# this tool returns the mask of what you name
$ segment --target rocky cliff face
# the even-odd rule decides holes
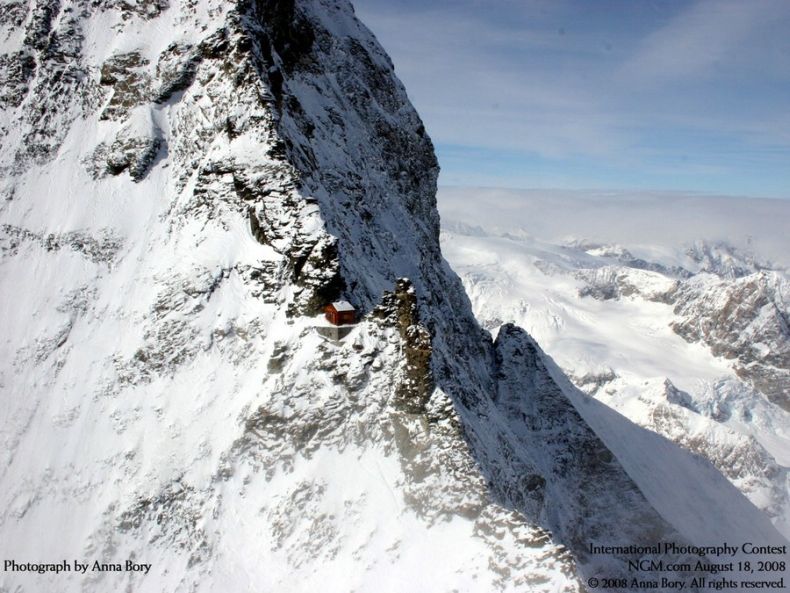
[[[151,563],[150,573],[97,571],[59,576],[5,572],[0,585],[12,591],[121,589],[144,591],[311,590],[431,590],[580,590],[579,576],[621,574],[623,560],[585,555],[588,542],[710,541],[735,528],[767,542],[777,537],[770,524],[707,465],[701,470],[717,495],[703,506],[736,514],[732,524],[704,528],[671,509],[684,495],[660,494],[637,469],[644,459],[630,455],[621,418],[579,410],[582,400],[529,337],[513,326],[494,342],[476,323],[461,284],[440,255],[435,197],[437,166],[430,140],[385,54],[345,0],[131,2],[40,0],[6,3],[2,25],[1,117],[3,322],[7,337],[2,346],[2,557],[40,563],[73,556],[87,563]],[[364,318],[343,342],[326,341],[314,331],[320,306],[341,295],[356,305]]]
[[[729,281],[705,274],[683,284],[670,293],[669,297],[679,318],[672,326],[677,333],[689,341],[700,341],[709,346],[714,354],[735,361],[736,374],[752,384],[772,402],[790,412],[790,324],[788,320],[790,289],[783,275],[777,272],[760,271]]]

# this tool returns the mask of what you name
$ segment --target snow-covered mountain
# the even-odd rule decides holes
[[[657,218],[655,198],[620,195],[591,196],[582,194],[447,189],[441,192],[440,206],[444,214],[443,250],[463,280],[479,319],[494,332],[504,322],[522,324],[547,350],[579,388],[636,422],[707,458],[773,520],[785,535],[790,534],[790,423],[787,400],[790,391],[790,340],[787,269],[787,236],[776,223],[790,218],[790,203],[662,195],[664,214]],[[722,210],[740,213],[737,231],[718,218]]]
[[[0,556],[21,565],[70,561],[64,574],[9,568],[0,575],[1,591],[578,591],[588,577],[626,575],[624,557],[587,554],[590,544],[652,544],[660,540],[703,545],[744,540],[780,545],[785,542],[766,517],[710,464],[651,431],[644,430],[575,388],[528,334],[512,324],[501,328],[495,341],[477,323],[460,280],[441,257],[435,193],[438,169],[430,139],[382,49],[345,0],[203,0],[163,1],[36,0],[4,2],[0,32],[1,302],[0,370],[2,461],[0,472]],[[318,333],[322,305],[341,297],[357,306],[362,320],[341,342]],[[87,564],[85,575],[75,571],[74,560]]]

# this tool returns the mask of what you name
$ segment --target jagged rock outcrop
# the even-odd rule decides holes
[[[634,529],[625,538],[636,543],[665,531],[658,539],[672,538],[671,528],[642,501],[642,495],[615,460],[612,453],[583,421],[574,407],[548,373],[536,344],[522,329],[506,323],[500,329],[495,343],[497,388],[493,402],[504,418],[511,419],[511,430],[523,447],[519,451],[520,461],[525,464],[516,473],[521,483],[512,481],[515,476],[498,475],[506,468],[496,466],[490,479],[493,486],[502,489],[500,495],[506,499],[518,501],[518,507],[536,519],[547,514],[555,514],[559,517],[577,515],[572,508],[588,508],[585,518],[563,524],[561,528],[576,531],[565,536],[581,552],[590,533],[606,533],[609,512],[589,507],[593,504],[605,504],[606,497],[595,493],[596,488],[618,491],[618,507],[614,512],[626,515],[635,512],[637,516],[614,521],[623,528]],[[554,501],[570,505],[568,509],[552,508]],[[585,520],[602,523],[595,527],[583,524]],[[538,448],[535,443],[540,443],[546,454]],[[531,456],[524,459],[524,453]]]
[[[130,52],[128,53],[116,54],[112,56],[102,64],[99,82],[102,86],[110,87],[110,98],[100,117],[105,120],[116,119],[124,119],[132,109],[145,101],[150,90],[151,81],[144,68],[150,63],[147,59],[141,56],[139,52]]]
[[[20,51],[0,56],[0,92],[0,105],[7,107],[18,107],[24,99],[29,89],[28,84],[34,73],[36,65],[35,60],[29,53]]]
[[[665,302],[667,298],[667,293],[676,287],[677,281],[649,272],[645,272],[638,268],[615,266],[605,266],[598,268],[580,271],[574,275],[585,284],[579,289],[579,297],[590,297],[600,300],[618,299],[637,296],[652,301]]]
[[[127,171],[133,181],[138,182],[145,178],[158,154],[162,144],[161,139],[146,137],[130,137],[125,134],[121,134],[111,145],[100,144],[86,162],[88,169],[92,176],[98,179],[108,175],[119,175]]]
[[[738,249],[724,241],[711,242],[699,240],[687,248],[686,254],[699,268],[700,272],[712,274],[725,279],[732,280],[765,270],[770,270],[773,265],[769,262],[763,262],[748,250]]]
[[[405,278],[398,278],[394,291],[384,293],[381,304],[374,309],[373,316],[392,326],[397,328],[402,341],[404,358],[403,375],[395,390],[396,403],[408,412],[415,413],[424,413],[429,399],[435,388],[431,363],[432,349],[430,332],[419,323],[419,312],[416,292],[411,282]]]
[[[762,271],[728,281],[706,275],[702,275],[680,285],[670,296],[675,313],[679,318],[671,327],[687,341],[701,341],[710,347],[713,354],[735,361],[735,370],[739,376],[753,385],[771,401],[790,412],[790,322],[788,318],[788,306],[790,291],[784,278],[779,273]]]

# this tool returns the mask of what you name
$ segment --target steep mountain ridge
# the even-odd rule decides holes
[[[582,399],[527,335],[511,327],[494,342],[476,323],[460,281],[441,257],[435,201],[437,166],[431,143],[386,55],[344,0],[135,2],[13,2],[15,18],[4,23],[3,104],[2,303],[6,338],[2,345],[3,441],[2,556],[24,562],[48,562],[70,556],[82,561],[151,563],[151,574],[110,570],[62,575],[4,572],[0,586],[11,591],[129,589],[137,591],[320,590],[580,590],[580,577],[624,575],[623,558],[587,557],[588,543],[711,542],[733,531],[763,541],[781,541],[766,519],[717,473],[666,442],[668,475],[681,458],[703,476],[696,522],[674,509],[689,491],[663,492],[635,469],[649,457],[648,448],[625,449],[645,436],[617,415],[584,414]],[[326,341],[315,330],[321,305],[341,295],[358,306],[364,318],[343,342]],[[707,512],[734,516],[706,528]],[[680,483],[688,486],[690,472],[679,472]]]

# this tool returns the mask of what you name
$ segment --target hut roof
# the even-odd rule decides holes
[[[351,304],[346,301],[337,301],[333,302],[331,306],[338,312],[345,311],[355,311],[355,308]]]

